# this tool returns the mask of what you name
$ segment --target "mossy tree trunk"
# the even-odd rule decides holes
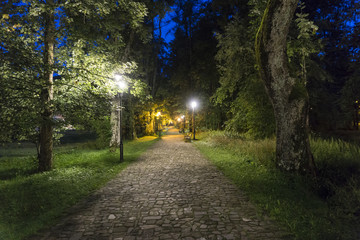
[[[40,128],[40,136],[39,143],[40,147],[39,156],[39,164],[38,168],[40,172],[52,170],[53,150],[53,119],[52,121],[53,113],[53,75],[54,55],[55,33],[54,5],[53,1],[49,0],[47,3],[47,10],[44,14],[45,26],[44,43],[45,47],[44,52],[44,67],[45,67],[43,79],[43,87],[41,90],[40,100],[42,104],[41,116],[42,120]]]
[[[308,115],[308,94],[304,82],[291,76],[288,65],[287,46],[287,37],[289,29],[299,0],[269,0],[262,21],[259,31],[257,35],[255,44],[257,61],[260,68],[260,73],[263,80],[274,110],[276,123],[276,157],[277,165],[283,170],[295,172],[315,174],[315,168],[309,142],[307,117]]]

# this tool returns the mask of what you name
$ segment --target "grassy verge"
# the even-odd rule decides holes
[[[360,198],[360,152],[358,148],[349,144],[337,141],[312,140],[313,153],[320,172],[318,179],[311,179],[300,176],[295,176],[282,172],[275,168],[273,161],[275,157],[275,141],[271,139],[253,141],[230,137],[221,132],[204,133],[199,136],[200,140],[195,143],[200,150],[241,189],[245,192],[255,204],[259,207],[259,211],[265,212],[281,224],[287,227],[294,236],[294,239],[356,239],[356,231],[359,230]]]
[[[7,239],[17,240],[33,234],[40,229],[52,225],[65,209],[73,205],[81,199],[102,186],[111,179],[131,162],[135,160],[150,146],[155,142],[156,137],[145,137],[135,141],[128,142],[124,144],[124,163],[119,164],[119,152],[110,152],[107,150],[96,150],[66,147],[62,149],[58,149],[54,157],[54,170],[44,173],[36,173],[36,166],[34,157],[20,157],[0,158],[0,240]]]

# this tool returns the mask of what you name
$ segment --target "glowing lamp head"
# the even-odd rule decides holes
[[[124,81],[122,76],[118,74],[116,74],[115,77],[116,83],[120,90],[125,90],[127,87],[127,85],[125,81]]]
[[[195,101],[193,101],[191,102],[191,106],[194,110],[196,108],[197,104],[197,102]]]
[[[158,111],[157,116],[161,116],[161,112],[159,112]]]

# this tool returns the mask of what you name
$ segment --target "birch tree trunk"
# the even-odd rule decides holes
[[[288,66],[287,45],[287,37],[289,29],[299,0],[269,0],[256,39],[255,45],[257,62],[260,68],[260,73],[263,80],[274,110],[276,123],[276,157],[277,165],[282,169],[288,171],[304,173],[311,173],[315,176],[315,167],[309,144],[307,116],[308,116],[308,94],[304,82],[291,76]]]
[[[52,166],[53,154],[53,125],[52,121],[53,113],[53,73],[54,55],[55,33],[54,6],[53,0],[49,0],[46,5],[47,11],[45,14],[45,28],[44,43],[45,47],[44,54],[44,67],[45,67],[43,79],[43,88],[41,89],[40,100],[42,104],[41,115],[42,121],[40,126],[39,147],[40,145],[39,163],[38,170],[42,172],[51,170]]]
[[[113,149],[114,149],[120,145],[120,113],[119,98],[118,93],[112,100],[112,104],[111,115],[110,119],[112,136],[110,142],[110,148]]]

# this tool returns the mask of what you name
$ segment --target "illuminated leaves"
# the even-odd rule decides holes
[[[2,19],[9,19],[9,14],[2,14]]]
[[[108,114],[110,99],[116,94],[117,90],[114,86],[113,76],[114,72],[121,72],[129,76],[136,70],[136,63],[121,63],[120,57],[125,45],[124,40],[125,26],[140,27],[147,12],[144,4],[140,2],[122,1],[91,0],[85,1],[76,0],[72,1],[57,1],[53,8],[56,21],[56,35],[54,77],[54,100],[55,112],[68,116],[68,120],[77,120],[73,117],[82,112],[82,117],[93,118],[100,114]],[[43,61],[44,37],[44,13],[48,11],[49,3],[34,0],[15,5],[11,0],[0,7],[6,9],[6,14],[2,14],[0,20],[0,109],[1,113],[0,128],[2,140],[14,138],[20,139],[25,138],[37,133],[36,128],[42,121],[40,117],[42,107],[39,100],[40,91],[47,86],[42,79],[45,66]],[[146,87],[129,77],[129,81],[132,85],[131,92],[136,95],[143,97]]]

